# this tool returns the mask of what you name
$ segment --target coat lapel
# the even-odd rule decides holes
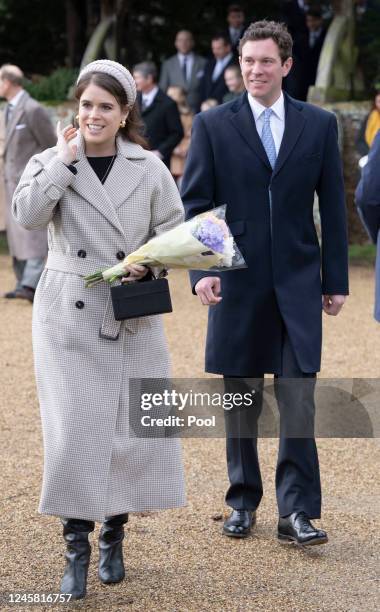
[[[297,104],[297,102],[285,94],[284,93],[285,101],[285,129],[280,148],[273,173],[273,177],[280,171],[297,142],[304,128],[306,121],[302,111],[302,106]]]
[[[267,167],[272,170],[263,145],[256,129],[255,121],[247,99],[247,95],[245,92],[236,102],[232,108],[231,121],[235,128],[239,133],[242,138]]]
[[[25,91],[18,103],[16,107],[13,111],[9,123],[5,128],[5,135],[4,152],[5,152],[12,136],[15,130],[15,128],[18,123],[24,112],[24,109],[27,99],[29,96]]]
[[[128,197],[141,181],[146,169],[131,160],[135,159],[142,159],[146,157],[144,150],[138,145],[124,141],[120,138],[117,139],[117,157],[105,184],[101,183],[87,160],[84,149],[83,139],[80,138],[76,163],[77,173],[71,187],[94,207],[119,231],[124,235],[124,231],[116,211]]]

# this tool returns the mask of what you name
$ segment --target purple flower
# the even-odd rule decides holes
[[[195,229],[193,235],[206,247],[217,253],[223,253],[224,249],[225,235],[223,228],[219,223],[213,221],[209,218],[204,218]]]

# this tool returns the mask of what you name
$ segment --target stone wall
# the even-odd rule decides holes
[[[349,242],[352,244],[363,244],[369,242],[368,237],[358,217],[354,201],[354,195],[356,187],[360,178],[360,170],[358,166],[358,161],[361,156],[356,150],[355,143],[362,123],[370,109],[370,102],[342,102],[325,105],[326,109],[331,110],[336,114],[340,132],[340,143],[343,160],[343,166],[346,195],[348,218]]]

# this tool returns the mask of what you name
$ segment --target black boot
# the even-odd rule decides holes
[[[91,549],[88,539],[89,533],[93,531],[95,524],[93,521],[89,521],[78,519],[72,519],[60,518],[63,525],[63,535],[67,545],[67,549],[65,556],[67,563],[61,583],[61,593],[68,593],[72,595],[72,599],[79,599],[85,597],[86,591],[87,574],[90,559]]]
[[[104,583],[117,583],[124,579],[125,575],[125,571],[123,561],[123,555],[122,544],[124,537],[124,529],[123,525],[128,522],[128,514],[123,514],[106,518],[102,526],[99,537],[99,569],[98,573],[100,580]]]

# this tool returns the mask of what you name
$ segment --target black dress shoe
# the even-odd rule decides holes
[[[306,513],[302,511],[295,512],[284,518],[280,517],[278,524],[278,538],[281,543],[289,543],[304,546],[323,544],[327,542],[328,538],[326,532],[320,529],[315,528],[311,523]]]
[[[231,514],[225,522],[223,528],[223,534],[230,537],[243,538],[247,537],[250,534],[251,528],[256,522],[256,515],[254,511],[248,510],[233,510]]]
[[[16,289],[13,291],[8,292],[4,294],[4,298],[9,299],[22,299],[27,300],[32,303],[33,303],[34,299],[35,290],[31,288],[25,287],[20,288],[22,289]]]

